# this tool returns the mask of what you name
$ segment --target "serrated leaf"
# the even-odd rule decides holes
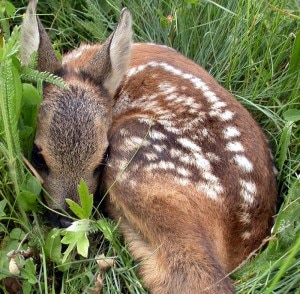
[[[295,122],[300,120],[300,110],[298,109],[290,109],[286,111],[283,114],[284,119],[291,122]]]
[[[22,67],[22,76],[21,74],[22,80],[24,80],[33,82],[42,81],[46,82],[57,86],[62,89],[67,90],[69,89],[62,78],[48,72],[41,72],[37,70],[27,67]]]
[[[70,209],[77,217],[82,219],[83,217],[84,219],[84,214],[82,209],[77,203],[70,199],[66,199],[66,203],[68,204]]]
[[[59,235],[60,230],[56,228],[53,228],[48,234],[45,241],[45,247],[44,245],[46,255],[49,259],[57,263],[61,260],[62,256],[61,250],[62,250],[61,240],[60,233]]]
[[[93,204],[93,195],[91,194],[89,194],[88,188],[85,182],[81,179],[79,184],[78,187],[78,192],[80,199],[82,209],[83,217],[81,218],[89,218],[92,212]]]
[[[68,258],[70,254],[76,245],[76,242],[73,242],[72,244],[71,242],[65,251],[63,255],[62,264],[64,264]]]
[[[66,244],[70,244],[75,243],[75,245],[77,241],[80,236],[83,232],[66,232],[65,236],[62,238],[61,243]]]

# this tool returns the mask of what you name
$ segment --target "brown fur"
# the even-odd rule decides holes
[[[138,44],[131,46],[131,20],[129,12],[125,10],[115,31],[103,45],[85,45],[65,56],[63,64],[57,65],[57,59],[42,57],[52,51],[50,43],[39,23],[39,44],[39,68],[53,72],[62,76],[70,89],[65,91],[51,85],[44,87],[44,99],[39,109],[38,128],[35,143],[40,151],[35,156],[42,156],[41,173],[45,182],[45,187],[52,197],[54,203],[48,200],[48,205],[55,209],[66,208],[65,198],[77,199],[76,187],[81,177],[87,182],[91,193],[95,193],[100,183],[103,192],[110,190],[103,207],[111,217],[120,222],[120,228],[132,254],[140,264],[139,271],[146,287],[153,293],[233,293],[233,288],[227,275],[254,250],[258,248],[264,238],[269,234],[275,209],[276,195],[276,185],[271,156],[263,133],[246,110],[202,68],[170,48],[148,44]],[[109,144],[110,153],[109,160],[101,178],[96,173]],[[35,12],[35,1],[31,1],[27,14]],[[36,22],[28,17],[27,23]],[[26,56],[31,51],[27,47]]]

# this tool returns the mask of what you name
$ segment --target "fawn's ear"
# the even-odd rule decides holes
[[[104,87],[108,90],[109,94],[113,96],[116,90],[120,84],[128,68],[131,55],[132,33],[132,24],[131,15],[127,8],[123,8],[118,24],[115,30],[101,47],[101,48],[91,61],[91,62],[84,67],[83,70],[89,73],[95,79],[103,82]]]
[[[38,69],[41,71],[47,71],[53,73],[61,67],[61,63],[58,59],[52,47],[51,42],[49,38],[36,13],[37,0],[30,0],[22,26],[21,31],[21,63],[26,66],[30,61],[32,53],[37,51],[38,55]]]

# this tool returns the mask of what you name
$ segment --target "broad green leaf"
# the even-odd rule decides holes
[[[48,234],[45,241],[45,247],[44,245],[46,256],[51,260],[57,263],[61,260],[62,256],[62,252],[61,254],[62,249],[60,233],[60,230],[56,228],[53,228]]]
[[[16,10],[13,4],[9,1],[4,1],[6,14],[9,17],[13,17],[15,13],[15,9]]]
[[[29,191],[22,191],[18,196],[18,202],[21,208],[25,211],[35,211],[37,208],[37,202],[36,204],[37,195]]]
[[[87,257],[88,253],[89,245],[89,241],[86,235],[86,233],[85,232],[77,242],[77,252],[84,257]]]
[[[21,241],[25,236],[26,235],[24,231],[23,231],[19,228],[14,228],[10,233],[10,235],[9,235],[11,239],[16,240],[17,240]]]
[[[300,109],[290,109],[286,111],[283,114],[284,119],[291,122],[295,122],[300,120]]]
[[[23,92],[23,102],[29,105],[37,105],[41,102],[42,98],[37,89],[30,84],[26,83],[24,83],[22,84]]]
[[[30,176],[27,182],[26,186],[26,190],[29,190],[27,191],[34,193],[37,197],[40,194],[42,187],[40,183],[34,176]]]
[[[25,279],[31,284],[35,284],[37,283],[36,274],[36,266],[33,262],[31,258],[30,258],[26,260],[24,268],[22,268],[21,272],[21,276]]]
[[[32,288],[32,284],[25,280],[24,282],[23,280],[22,287],[22,294],[31,294],[33,293]]]

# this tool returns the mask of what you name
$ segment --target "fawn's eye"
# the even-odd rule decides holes
[[[45,171],[48,173],[49,171],[49,169],[42,154],[41,153],[41,149],[35,144],[33,145],[32,154],[32,162],[35,167],[40,170]]]

